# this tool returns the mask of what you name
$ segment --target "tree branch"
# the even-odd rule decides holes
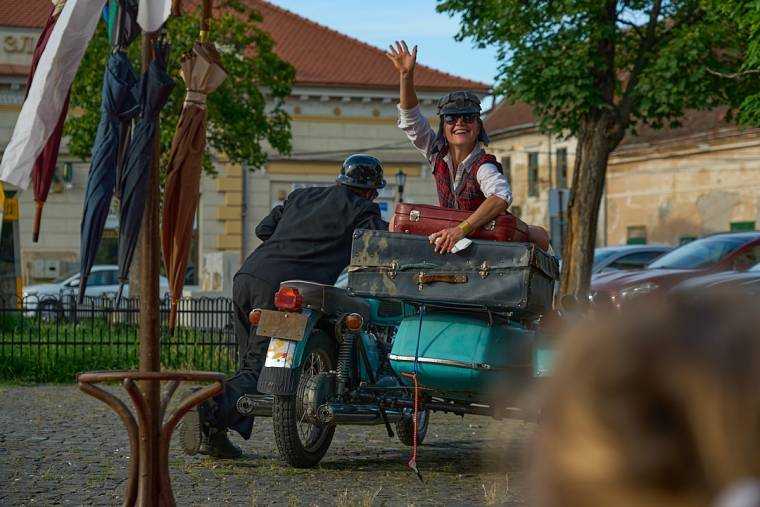
[[[720,77],[728,79],[738,79],[749,75],[760,74],[760,69],[750,69],[733,73],[723,73],[706,67],[706,71],[711,74]]]
[[[646,28],[646,35],[641,41],[635,63],[628,79],[618,110],[618,135],[624,132],[629,120],[634,104],[635,91],[642,72],[649,59],[649,54],[651,50],[656,44],[657,40],[656,33],[657,24],[662,6],[662,0],[655,0],[652,6],[649,19]]]
[[[641,30],[640,27],[631,21],[618,17],[616,21],[622,24],[630,27],[636,32],[640,39],[644,39],[645,35],[644,34]]]

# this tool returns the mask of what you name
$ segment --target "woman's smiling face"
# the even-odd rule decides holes
[[[443,115],[441,120],[444,124],[444,134],[449,145],[465,148],[474,148],[480,132],[481,127],[478,114],[466,114],[464,115]]]

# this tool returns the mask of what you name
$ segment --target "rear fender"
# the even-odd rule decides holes
[[[266,357],[270,358],[276,347],[279,353],[287,353],[287,358],[277,365],[268,358],[259,376],[257,388],[260,393],[274,395],[287,396],[295,393],[298,383],[300,370],[308,345],[313,338],[317,323],[323,317],[322,313],[307,309],[301,312],[308,317],[308,319],[303,338],[297,342],[282,340],[275,338],[271,338]]]

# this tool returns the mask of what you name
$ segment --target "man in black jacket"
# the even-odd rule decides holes
[[[352,155],[345,160],[335,186],[306,188],[293,191],[282,205],[278,205],[256,228],[255,233],[263,242],[245,261],[233,280],[234,325],[239,351],[239,364],[237,373],[226,381],[224,391],[186,416],[181,431],[182,446],[189,455],[198,452],[221,458],[237,458],[243,452],[228,440],[226,429],[233,429],[247,440],[252,432],[253,418],[246,411],[250,406],[248,395],[257,395],[257,381],[265,360],[269,338],[255,335],[249,322],[249,313],[253,308],[273,309],[274,295],[282,281],[297,279],[332,285],[350,261],[352,236],[355,229],[387,229],[388,224],[382,220],[378,206],[374,201],[385,184],[382,167],[376,158],[366,155]]]

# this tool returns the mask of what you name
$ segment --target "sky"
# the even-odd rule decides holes
[[[471,40],[457,42],[453,39],[459,28],[459,20],[436,12],[436,0],[384,0],[377,2],[366,0],[268,0],[272,3],[350,36],[384,49],[395,40],[404,39],[410,45],[418,44],[418,62],[449,73],[487,83],[492,84],[498,68],[495,48],[477,49]]]

